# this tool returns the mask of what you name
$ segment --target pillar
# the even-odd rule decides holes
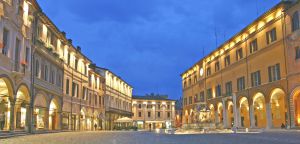
[[[227,106],[225,101],[223,98],[222,102],[223,108],[223,127],[226,128],[228,127],[228,122],[227,117],[228,119],[227,112]]]
[[[14,108],[15,106],[15,102],[16,101],[12,100],[10,102],[10,125],[9,129],[12,133],[14,131],[15,127],[15,120],[14,122],[15,116]]]
[[[57,128],[58,130],[62,130],[62,112],[60,111],[61,112],[57,112],[57,119],[58,123],[57,124]]]
[[[238,120],[239,121],[238,117],[239,119],[239,107],[237,105],[237,98],[235,94],[233,94],[233,108],[234,122],[234,127],[240,127]]]
[[[49,130],[49,108],[46,108],[45,111],[44,119],[46,120],[44,120],[45,124],[45,130]]]
[[[31,126],[31,112],[30,105],[26,104],[26,114],[25,127],[25,131],[29,132],[29,130]]]
[[[271,104],[269,103],[266,104],[266,109],[267,123],[267,129],[268,129],[272,128],[272,124],[273,126],[272,121],[272,117]]]
[[[251,128],[255,128],[256,127],[255,124],[254,109],[254,108],[252,104],[249,106],[250,122],[250,126]]]
[[[240,109],[238,106],[236,109],[236,116],[235,120],[236,124],[237,127],[241,127],[241,116]]]
[[[216,127],[219,123],[219,117],[218,110],[217,110],[213,113],[215,113],[215,121]]]

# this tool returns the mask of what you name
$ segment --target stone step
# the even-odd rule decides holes
[[[13,137],[20,136],[24,136],[29,135],[29,133],[25,131],[16,131],[12,132],[5,131],[1,132],[0,133],[0,139],[10,138]]]

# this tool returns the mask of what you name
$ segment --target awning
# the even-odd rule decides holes
[[[115,121],[115,122],[120,123],[130,123],[134,121],[132,119],[127,117],[122,117],[124,118],[120,118],[116,120]]]

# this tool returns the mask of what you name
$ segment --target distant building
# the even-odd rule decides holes
[[[152,95],[138,96],[133,96],[133,102],[132,111],[134,114],[133,119],[134,125],[135,125],[140,129],[149,129],[166,128],[170,128],[174,126],[175,114],[175,100],[170,99],[169,100],[167,95],[158,95],[150,94]]]
[[[174,126],[177,127],[181,127],[182,125],[182,108],[183,110],[182,100],[183,100],[181,96],[177,101],[176,99],[175,110],[175,116],[176,114],[175,119],[175,121]]]

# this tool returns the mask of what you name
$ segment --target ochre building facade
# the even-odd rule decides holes
[[[300,55],[299,43],[300,37],[299,22],[300,2],[291,0],[281,2],[262,15],[241,31],[208,55],[203,58],[193,66],[182,74],[183,96],[183,123],[185,127],[193,126],[200,124],[210,127],[221,128],[230,128],[234,127],[245,128],[279,128],[283,126],[290,128],[300,127]]]

